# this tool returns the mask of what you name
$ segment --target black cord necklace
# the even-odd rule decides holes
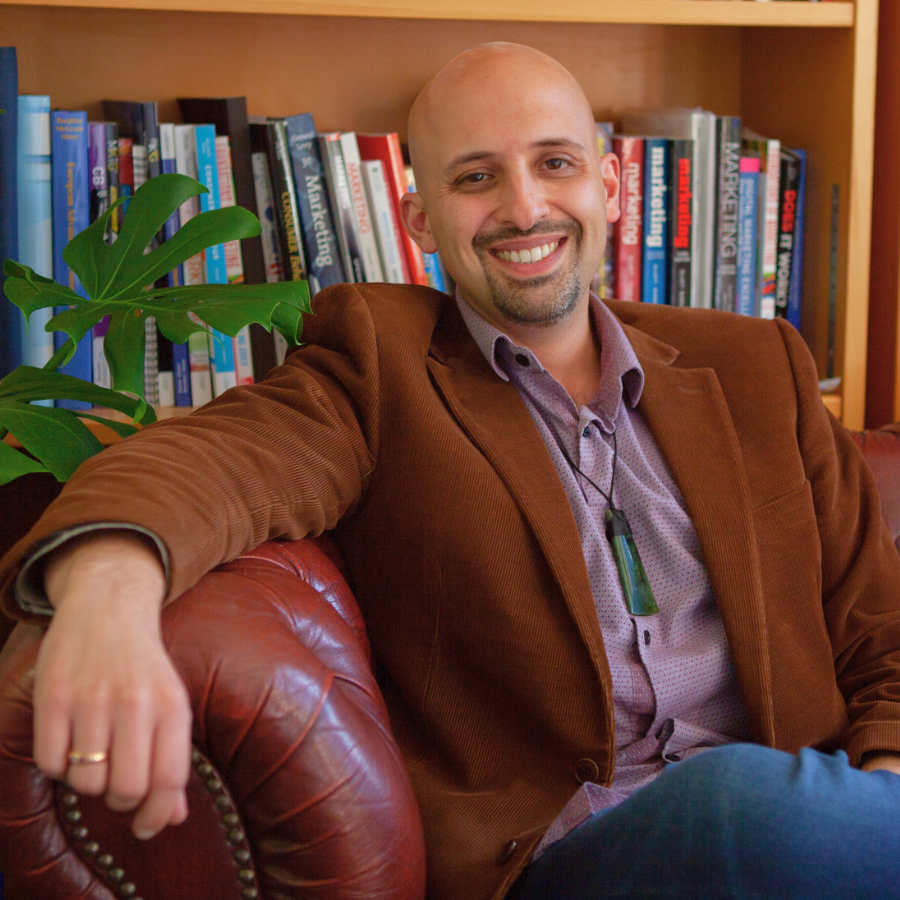
[[[617,442],[615,430],[612,434],[614,450],[610,488],[608,493],[601,488],[574,463],[561,441],[559,445],[569,466],[605,498],[608,504],[608,508],[605,514],[607,538],[612,548],[627,607],[630,614],[640,616],[654,615],[659,611],[645,570],[643,566],[627,519],[623,511],[617,508],[613,501],[613,496],[617,459]]]

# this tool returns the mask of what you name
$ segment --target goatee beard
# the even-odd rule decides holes
[[[482,261],[483,269],[494,307],[509,321],[516,324],[549,327],[564,319],[575,309],[582,292],[581,277],[577,264],[581,251],[582,227],[575,221],[559,222],[541,221],[525,232],[508,228],[477,235],[473,241],[473,246]],[[489,252],[487,248],[495,242],[533,237],[542,234],[557,234],[564,231],[575,244],[574,253],[569,250],[568,262],[564,270],[522,281],[504,278],[493,271],[484,258]]]

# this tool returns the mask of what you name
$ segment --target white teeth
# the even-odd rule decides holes
[[[517,263],[533,263],[541,260],[549,255],[558,248],[560,242],[556,241],[549,244],[545,244],[540,247],[535,247],[530,250],[512,251],[499,250],[495,251],[497,256],[504,261],[509,261]]]

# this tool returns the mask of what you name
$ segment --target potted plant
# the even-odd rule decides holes
[[[153,284],[186,260],[213,245],[259,235],[261,228],[255,215],[238,206],[203,212],[188,221],[173,237],[147,253],[148,247],[167,219],[184,201],[207,191],[199,182],[181,174],[163,174],[150,179],[134,193],[117,240],[108,244],[106,237],[110,217],[122,199],[68,243],[62,256],[81,281],[88,299],[10,259],[4,262],[6,296],[28,317],[36,310],[49,307],[67,307],[51,319],[46,330],[63,332],[68,338],[43,368],[21,365],[0,381],[0,485],[31,472],[47,472],[65,482],[82,462],[104,448],[82,419],[99,420],[124,437],[156,419],[154,412],[144,401],[145,318],[153,316],[162,335],[175,343],[184,343],[192,333],[213,329],[232,337],[251,322],[279,331],[290,344],[300,339],[303,313],[310,310],[308,285],[301,281],[248,285],[208,285],[156,288]],[[107,315],[110,320],[103,346],[111,374],[112,389],[101,387],[57,371],[70,359],[80,341]],[[83,412],[37,405],[32,400],[75,399],[117,410],[131,418],[130,424]],[[17,439],[27,454],[2,441],[8,433]]]

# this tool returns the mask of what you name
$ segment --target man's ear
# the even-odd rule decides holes
[[[601,175],[607,196],[607,222],[612,223],[620,219],[620,206],[619,202],[620,192],[620,167],[618,157],[613,153],[608,153],[601,159]]]
[[[404,194],[400,201],[401,218],[404,228],[424,253],[434,253],[437,249],[421,196],[416,192]]]

